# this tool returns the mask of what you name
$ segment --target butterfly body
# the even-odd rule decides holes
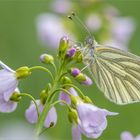
[[[89,69],[96,83],[99,88],[105,95],[109,100],[115,103],[120,105],[132,103],[140,101],[140,57],[137,56],[131,53],[127,52],[114,48],[110,47],[106,47],[99,45],[92,38],[92,42],[90,37],[86,39],[88,39],[86,42],[85,47],[82,52],[83,56],[83,60],[85,64],[89,66]]]

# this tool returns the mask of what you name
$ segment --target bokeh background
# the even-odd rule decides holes
[[[28,65],[26,66],[42,65],[39,60],[39,55],[45,52],[54,54],[56,56],[58,44],[58,38],[67,34],[74,40],[82,42],[86,35],[83,28],[79,24],[71,22],[66,16],[72,11],[75,11],[82,21],[87,24],[89,29],[99,42],[104,43],[112,43],[119,44],[122,49],[128,50],[135,54],[140,55],[140,0],[108,0],[104,1],[90,0],[69,1],[63,0],[54,1],[50,0],[0,0],[0,60],[1,60],[12,68],[16,69],[21,66]],[[81,87],[82,91],[91,98],[96,105],[114,112],[119,112],[119,115],[114,117],[108,117],[108,126],[107,128],[98,140],[120,140],[120,134],[124,131],[130,131],[134,136],[140,134],[140,103],[132,104],[123,106],[119,106],[109,102],[97,88],[95,84],[89,88]],[[34,125],[28,123],[24,116],[25,109],[30,105],[30,100],[24,97],[19,103],[15,112],[7,114],[0,113],[0,140],[5,130],[5,134],[10,136],[11,125],[23,124],[27,127],[24,127],[33,129]],[[57,125],[44,133],[45,139],[60,140],[71,140],[71,125],[68,120],[65,107],[57,106],[58,118]],[[38,99],[40,91],[41,91],[49,80],[45,73],[39,71],[35,71],[30,78],[21,81],[19,86],[20,90],[31,94]],[[128,26],[125,30],[123,35],[120,40],[116,36],[116,32],[111,31],[110,26],[117,30],[115,31],[121,30]],[[126,24],[120,22],[119,26],[115,26],[119,18],[123,18],[127,17]],[[53,29],[51,31],[51,25],[55,25]],[[60,34],[55,33],[55,28]],[[83,136],[83,140],[87,140],[87,138]],[[124,36],[125,41],[121,40]],[[62,4],[56,3],[56,1],[61,3]],[[17,131],[15,128],[15,134]]]

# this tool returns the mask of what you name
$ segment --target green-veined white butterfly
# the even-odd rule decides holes
[[[137,56],[131,53],[123,51],[122,50],[110,47],[105,47],[97,44],[95,40],[90,37],[87,37],[85,41],[85,45],[86,45],[82,52],[83,56],[84,63],[89,66],[89,69],[94,78],[96,83],[99,88],[105,95],[109,100],[113,102],[121,105],[140,101],[140,57]]]
[[[140,57],[128,52],[115,48],[111,47],[107,47],[100,45],[92,38],[90,33],[87,28],[76,15],[72,12],[71,16],[67,16],[72,20],[75,19],[79,23],[81,24],[89,35],[85,40],[85,47],[81,49],[82,54],[84,63],[88,66],[92,76],[96,83],[98,87],[105,95],[109,100],[117,104],[124,105],[122,104],[127,104],[136,102],[140,102]]]

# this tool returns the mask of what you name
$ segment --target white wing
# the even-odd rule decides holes
[[[98,47],[100,48],[95,48],[94,56],[95,61],[94,62],[90,64],[90,70],[94,77],[97,85],[100,89],[105,95],[108,99],[115,103],[120,104],[126,104],[136,102],[140,102],[140,57],[137,56],[132,54],[115,48],[105,47]]]

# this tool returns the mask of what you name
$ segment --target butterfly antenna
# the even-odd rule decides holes
[[[68,16],[69,19],[73,21],[74,21],[79,24],[83,27],[85,32],[89,34],[89,36],[92,36],[86,25],[82,22],[78,16],[73,12],[72,11],[71,15]]]

